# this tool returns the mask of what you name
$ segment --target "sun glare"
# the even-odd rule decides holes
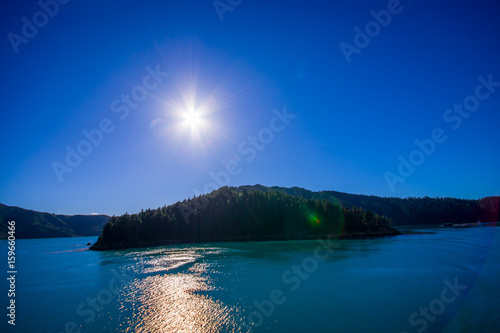
[[[206,139],[209,131],[210,124],[206,118],[206,109],[202,107],[197,108],[191,105],[180,109],[179,116],[182,118],[179,129],[185,134],[189,134],[191,141],[199,143]]]
[[[199,112],[195,111],[187,111],[184,116],[186,122],[188,126],[192,128],[196,128],[200,123],[200,116]]]
[[[165,113],[171,118],[171,127],[169,127],[170,139],[174,138],[179,143],[185,139],[191,142],[193,148],[206,147],[213,142],[214,136],[216,136],[218,127],[211,116],[217,109],[216,99],[211,94],[203,98],[197,97],[193,87],[179,92],[178,96],[165,103],[166,105]]]

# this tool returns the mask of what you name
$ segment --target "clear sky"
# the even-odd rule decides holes
[[[22,1],[4,2],[0,11],[2,82],[0,137],[2,154],[0,166],[0,202],[29,209],[67,214],[124,214],[169,204],[223,185],[260,184],[400,197],[415,196],[475,198],[500,194],[499,155],[500,130],[500,4],[495,1],[476,0],[328,1],[211,0],[157,1]]]

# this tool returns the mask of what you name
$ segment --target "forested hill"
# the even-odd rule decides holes
[[[133,215],[126,214],[118,217],[113,216],[105,226],[97,242],[92,246],[90,250],[104,250],[161,245],[176,243],[230,241],[308,239],[320,237],[335,237],[342,238],[399,235],[398,231],[392,228],[389,219],[361,209],[351,209],[327,200],[315,200],[302,198],[277,191],[266,191],[223,187],[208,194],[156,209],[149,209]]]
[[[7,225],[8,221],[15,221],[15,234],[16,238],[48,238],[63,237],[86,236],[96,236],[101,233],[103,227],[110,217],[105,215],[58,215],[34,211],[0,204],[0,239],[7,238]]]
[[[294,187],[290,188],[276,187],[267,187],[260,185],[252,186],[241,186],[240,189],[257,189],[263,191],[276,191],[307,199],[337,201],[344,207],[361,207],[380,215],[384,215],[392,219],[394,225],[405,225],[438,224],[446,222],[458,223],[475,222],[479,221],[484,222],[495,222],[500,221],[500,214],[499,210],[500,202],[500,196],[488,197],[478,200],[471,200],[451,198],[405,198],[383,197],[363,195],[351,194],[333,191],[329,191],[313,192],[302,188]]]

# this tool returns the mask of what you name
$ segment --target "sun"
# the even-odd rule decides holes
[[[218,125],[211,116],[217,109],[215,97],[211,95],[204,98],[197,97],[193,89],[188,90],[167,102],[164,102],[166,107],[165,112],[168,116],[172,118],[172,124],[170,130],[171,135],[169,137],[181,142],[185,139],[189,140],[193,145],[193,147],[199,147],[206,148],[208,144],[212,144],[214,136],[219,135]]]
[[[188,107],[181,110],[180,116],[182,120],[181,123],[182,132],[189,133],[192,142],[198,142],[204,138],[207,134],[208,126],[208,122],[206,118],[205,111],[203,108]]]
[[[191,111],[186,111],[184,115],[185,122],[187,126],[193,129],[197,128],[200,125],[201,121],[200,116],[200,112],[195,110],[189,110]]]

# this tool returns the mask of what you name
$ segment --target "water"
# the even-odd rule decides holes
[[[419,230],[433,233],[366,240],[350,240],[332,241],[329,252],[316,241],[227,243],[194,244],[107,252],[84,251],[84,244],[97,238],[78,238],[17,240],[16,327],[8,325],[5,313],[0,324],[0,332],[250,332],[330,332],[500,332],[500,236],[494,227],[458,229],[433,228]],[[1,241],[1,260],[6,263],[6,241]],[[2,308],[6,314],[7,295],[2,291]],[[8,285],[3,281],[2,290]]]

